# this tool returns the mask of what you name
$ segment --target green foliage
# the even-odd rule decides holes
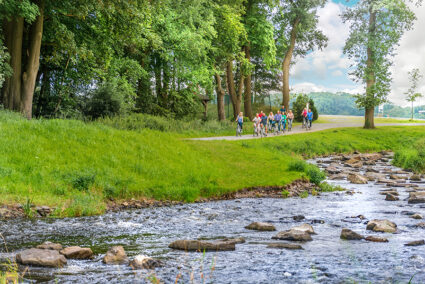
[[[322,193],[323,192],[331,192],[340,191],[344,191],[347,189],[345,189],[340,186],[335,186],[328,184],[330,183],[324,182],[322,184],[321,182],[319,186]]]
[[[359,107],[366,108],[373,108],[387,101],[387,97],[389,93],[392,79],[390,68],[392,66],[395,50],[404,32],[411,29],[416,18],[414,13],[404,0],[396,1],[378,0],[374,1],[364,0],[360,0],[354,7],[346,9],[342,16],[344,22],[349,22],[351,26],[350,34],[347,40],[344,48],[344,52],[348,57],[356,62],[351,70],[351,74],[355,81],[369,84],[366,89],[366,92],[357,96],[357,103]]]
[[[307,168],[308,164],[303,160],[296,160],[289,163],[288,170],[290,171],[305,172]]]
[[[96,179],[96,175],[91,173],[83,172],[85,173],[76,173],[71,175],[70,180],[72,187],[80,191],[88,191],[93,184],[94,184]]]
[[[310,181],[311,182],[317,185],[318,185],[326,178],[326,174],[316,166],[314,165],[308,165],[308,166],[305,171]]]
[[[11,75],[11,69],[8,63],[9,57],[10,57],[6,49],[3,45],[2,39],[0,35],[0,89],[1,89],[5,80],[5,78]],[[1,31],[1,26],[0,28],[0,33]]]
[[[299,122],[302,122],[302,113],[304,108],[306,108],[307,103],[309,104],[309,108],[312,110],[313,114],[313,121],[317,120],[319,116],[318,112],[314,104],[314,101],[305,94],[298,94],[295,101],[293,102],[292,107],[292,112],[293,110],[295,120]]]
[[[396,151],[394,157],[393,163],[397,166],[407,169],[409,169],[419,173],[425,173],[425,139],[422,139],[412,144],[405,144],[408,145],[412,145],[405,148]]]
[[[21,205],[24,212],[25,217],[30,218],[32,218],[33,214],[32,208],[33,204],[32,205],[33,201],[29,198],[27,198],[25,203]]]
[[[309,192],[308,191],[304,191],[300,193],[299,196],[301,198],[307,198],[309,196]]]
[[[288,198],[290,193],[289,192],[288,190],[283,190],[282,193],[282,197],[284,198]]]

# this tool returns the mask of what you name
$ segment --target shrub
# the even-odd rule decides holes
[[[80,191],[88,191],[91,185],[93,185],[95,181],[96,177],[96,175],[95,174],[87,173],[78,173],[71,177],[71,184],[73,187],[74,188]]]
[[[305,161],[301,160],[297,160],[290,162],[290,163],[288,167],[289,172],[290,171],[303,172],[305,171],[308,165]]]
[[[422,139],[414,144],[412,148],[403,149],[395,152],[393,163],[395,165],[401,167],[405,169],[409,169],[419,173],[425,173],[425,139]]]
[[[309,165],[306,170],[306,173],[309,178],[310,182],[314,183],[314,184],[318,185],[326,178],[326,174],[316,166],[312,165]]]
[[[289,191],[287,190],[283,190],[282,193],[282,197],[284,198],[288,198],[289,196]]]
[[[319,116],[318,112],[315,106],[314,105],[314,101],[304,94],[299,94],[296,99],[293,103],[293,108],[292,108],[294,115],[296,121],[301,122],[302,122],[302,112],[304,108],[305,108],[307,103],[309,103],[309,108],[312,110],[313,114],[313,120],[317,120]]]
[[[345,189],[340,186],[335,186],[328,184],[330,183],[324,182],[319,185],[321,191],[324,192],[330,192],[341,191],[345,191]]]
[[[308,191],[304,191],[300,193],[299,197],[302,198],[307,198],[309,195]]]

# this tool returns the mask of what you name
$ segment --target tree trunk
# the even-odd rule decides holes
[[[39,14],[36,19],[31,28],[29,39],[29,47],[27,51],[28,56],[27,61],[26,68],[22,75],[22,87],[21,104],[20,109],[26,117],[27,119],[31,119],[32,115],[32,105],[35,86],[37,74],[39,69],[39,64],[41,44],[42,40],[44,17],[44,1],[42,0],[39,4]]]
[[[229,60],[227,63],[226,67],[227,81],[230,98],[232,103],[234,119],[236,119],[238,111],[239,110],[240,110],[240,105],[239,103],[239,108],[238,107],[236,91],[234,80],[233,69],[233,64],[232,60]]]
[[[288,111],[289,109],[290,94],[289,83],[289,74],[290,64],[292,59],[293,53],[295,47],[297,34],[297,28],[300,22],[300,17],[297,17],[294,22],[292,28],[290,35],[290,45],[285,55],[284,59],[282,63],[282,103],[285,107]]]
[[[252,85],[251,87],[252,78],[251,74],[248,74],[245,79],[244,81],[245,85],[244,98],[244,107],[245,115],[243,116],[249,117],[250,121],[251,120],[253,119],[252,108]],[[250,57],[250,46],[251,45],[247,44],[244,49],[245,49],[245,55],[246,59],[250,62],[251,58]]]
[[[217,100],[218,120],[221,121],[225,120],[224,100],[225,92],[222,87],[222,82],[221,77],[217,72],[215,75],[216,86]]]
[[[411,115],[411,120],[413,120],[414,112],[414,101],[412,100]]]
[[[6,41],[5,41],[8,51],[10,55],[10,65],[12,69],[12,73],[11,77],[6,79],[3,89],[3,99],[4,107],[8,109],[13,110],[19,111],[20,109],[21,90],[22,84],[21,78],[22,72],[22,49],[23,35],[24,21],[23,17],[13,18],[11,21],[6,21],[4,27],[4,32],[6,36]]]
[[[367,63],[366,61],[367,67],[366,74],[367,78],[366,79],[366,101],[373,100],[374,96],[374,89],[376,81],[375,74],[374,70],[373,70],[375,62],[374,53],[372,48],[368,47],[367,50]],[[374,121],[374,105],[370,105],[370,103],[367,103],[365,109],[365,121],[364,128],[368,129],[371,128],[375,128]],[[370,14],[369,23],[369,36],[371,37],[374,35],[376,27],[376,13],[371,10]]]

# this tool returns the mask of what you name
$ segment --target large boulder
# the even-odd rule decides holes
[[[16,255],[16,261],[21,264],[26,265],[30,265],[46,267],[62,267],[67,264],[67,259],[56,250],[41,249],[33,248],[32,249],[28,249],[21,252]]]
[[[280,232],[276,235],[271,238],[274,239],[284,240],[295,241],[302,241],[300,242],[312,241],[312,239],[311,234],[306,231],[302,231],[294,229],[290,229],[290,230]]]
[[[346,240],[359,240],[364,239],[364,236],[361,235],[349,229],[345,228],[343,228],[341,232],[340,238]]]
[[[368,236],[364,239],[367,241],[374,242],[388,242],[388,239],[374,236]]]
[[[425,240],[422,239],[422,240],[413,241],[406,244],[404,245],[407,246],[418,246],[425,245]]]
[[[276,229],[274,225],[269,223],[258,222],[254,222],[244,228],[251,230],[266,231],[276,231]]]
[[[309,224],[305,224],[307,223],[291,228],[291,230],[296,230],[306,232],[310,234],[315,234],[313,227]]]
[[[68,259],[89,259],[93,257],[93,253],[91,249],[89,248],[82,248],[78,246],[71,246],[73,247],[68,247],[60,251],[60,253],[66,257]]]
[[[143,255],[138,255],[130,262],[130,266],[134,269],[153,269],[157,267],[161,266],[161,262],[150,257]]]
[[[400,198],[390,193],[387,193],[386,196],[385,200],[388,201],[398,201],[399,199]]]
[[[408,203],[410,204],[425,203],[425,191],[420,191],[422,192],[410,192]]]
[[[394,223],[388,220],[379,220],[375,219],[368,222],[367,225],[366,229],[369,230],[375,231],[376,232],[380,232],[393,233],[397,231],[397,225]]]
[[[197,251],[201,252],[206,251],[228,251],[235,250],[235,242],[233,241],[218,241],[214,242],[197,240],[179,240],[172,242],[169,246],[169,248],[180,250],[189,251]]]
[[[124,249],[122,246],[114,246],[109,249],[103,259],[103,262],[106,264],[121,264],[126,263],[128,262],[128,258]]]
[[[267,245],[267,248],[287,249],[294,250],[302,250],[303,248],[302,246],[298,244],[284,243],[271,243]]]
[[[55,250],[59,251],[63,249],[62,245],[58,243],[54,243],[47,241],[42,244],[37,246],[36,248],[39,249]]]
[[[352,173],[351,172],[348,176],[348,179],[351,183],[356,184],[366,184],[368,183],[368,179],[358,174]]]

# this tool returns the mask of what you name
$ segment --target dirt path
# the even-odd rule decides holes
[[[313,124],[312,128],[308,132],[315,132],[330,129],[336,128],[357,127],[363,127],[363,122],[359,121],[360,122],[344,122],[343,118],[340,119],[332,119],[336,121],[329,123],[319,123]],[[210,141],[217,140],[229,140],[231,141],[236,140],[240,140],[261,139],[261,137],[255,137],[251,134],[252,132],[252,127],[251,123],[245,123],[245,134],[247,130],[250,134],[240,136],[242,137],[231,136],[211,137],[195,138],[189,139],[192,140]],[[282,136],[298,134],[307,132],[301,125],[296,125],[298,126],[294,126],[291,132],[285,132],[284,134],[276,135],[273,134],[263,138],[269,138],[278,136]],[[383,126],[425,126],[425,123],[375,123],[376,127]]]

